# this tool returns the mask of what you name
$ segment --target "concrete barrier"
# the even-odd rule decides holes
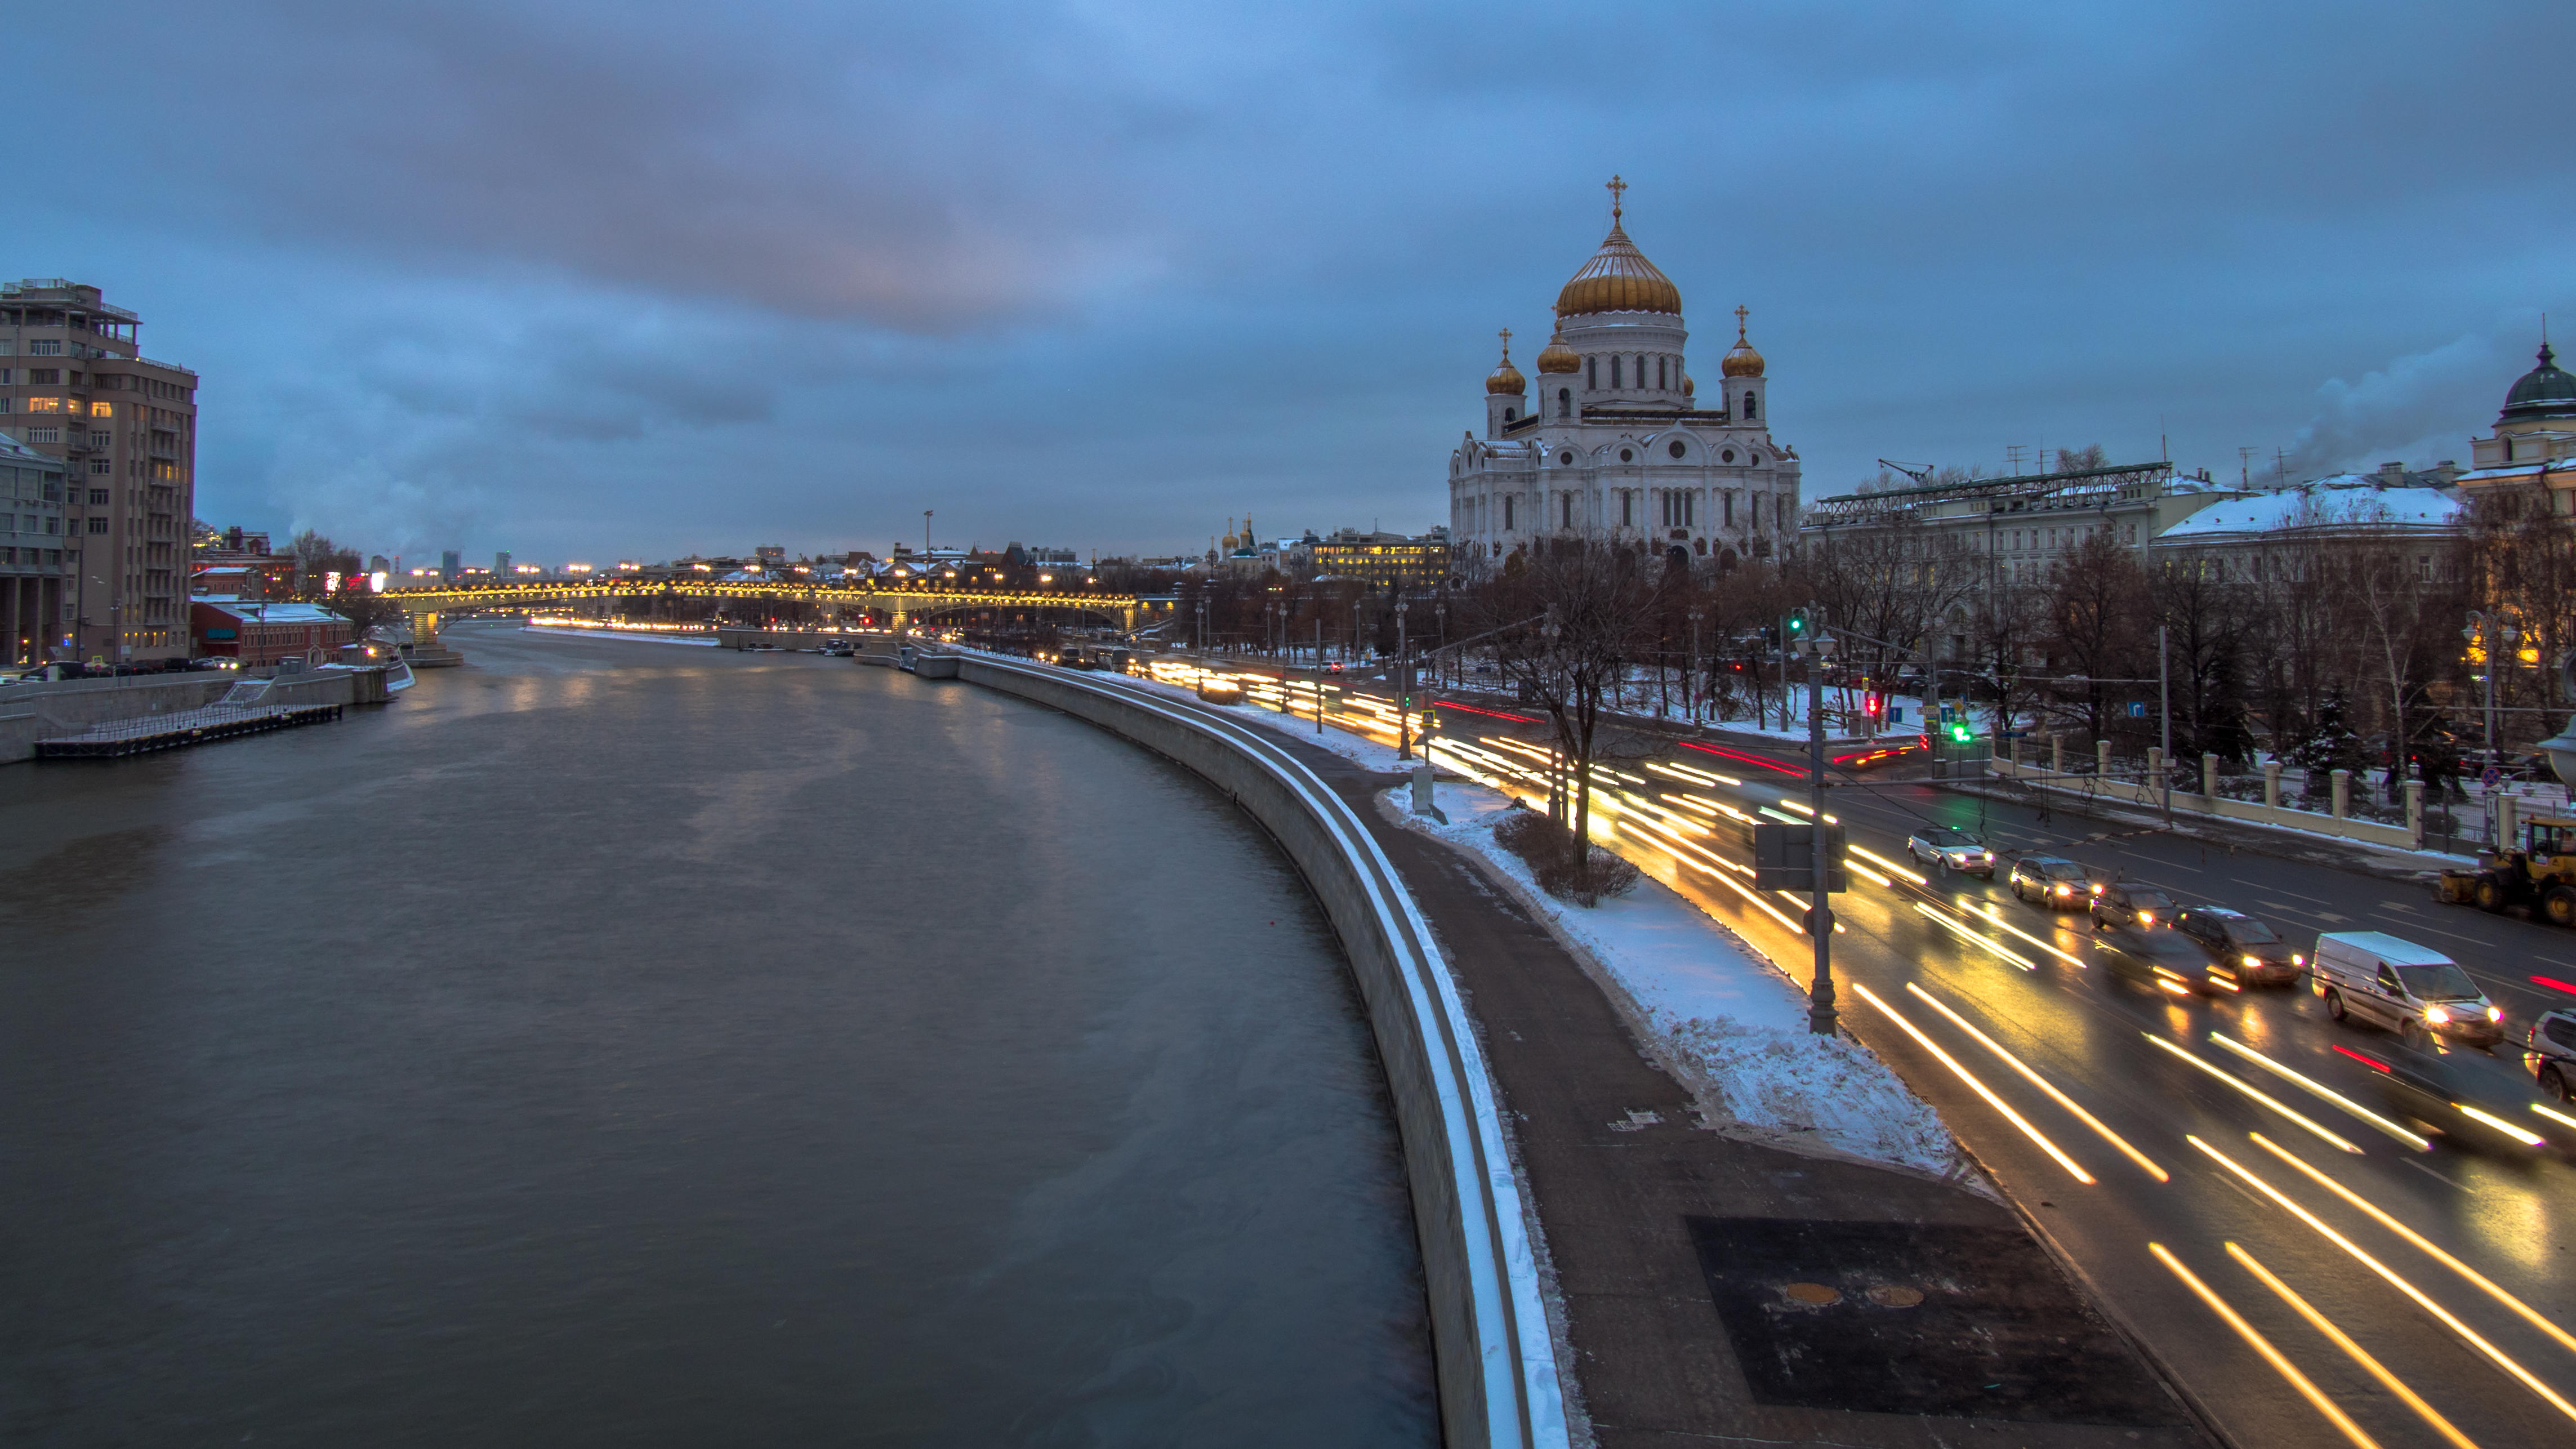
[[[2412,826],[2398,826],[2177,790],[2171,796],[2172,809],[2178,814],[2194,814],[2338,837],[2400,849],[2422,849],[2420,815],[2414,816]],[[1998,758],[1989,761],[1996,776],[2017,778],[2037,787],[2159,810],[2165,802],[2161,792],[2145,784],[2093,775],[2067,775]],[[2278,795],[2277,774],[2267,770],[2266,795]]]
[[[57,681],[0,686],[0,764],[33,760],[35,740],[82,726],[199,708],[219,700],[241,677],[229,671],[177,675]],[[263,702],[293,707],[384,702],[388,697],[382,669],[330,669],[278,678],[271,686]]]
[[[1300,761],[1254,729],[1106,678],[970,655],[960,657],[960,679],[1064,711],[1162,754],[1220,787],[1269,831],[1300,870],[1335,927],[1362,993],[1395,1105],[1427,1284],[1444,1440],[1451,1447],[1554,1449],[1569,1443],[1562,1398],[1519,1189],[1506,1151],[1489,1076],[1464,1006],[1418,908],[1359,817]]]

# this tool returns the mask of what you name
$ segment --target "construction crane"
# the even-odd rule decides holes
[[[1881,458],[1876,461],[1883,467],[1888,468],[1908,476],[1919,486],[1928,485],[1934,470],[1933,465],[1910,465]]]

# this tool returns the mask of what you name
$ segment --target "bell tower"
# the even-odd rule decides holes
[[[1501,359],[1496,369],[1487,379],[1488,428],[1486,438],[1501,438],[1507,427],[1526,417],[1530,406],[1526,380],[1513,364],[1509,356],[1510,329],[1504,327],[1499,333],[1502,345]]]

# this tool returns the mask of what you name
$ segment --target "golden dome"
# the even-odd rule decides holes
[[[1614,196],[1613,226],[1598,251],[1561,290],[1556,306],[1558,316],[1617,311],[1642,311],[1680,314],[1682,307],[1677,287],[1639,251],[1623,230],[1618,196],[1627,188],[1616,176],[1610,186]]]
[[[1722,359],[1722,375],[1730,379],[1744,377],[1759,378],[1764,375],[1765,362],[1761,354],[1751,347],[1745,336],[1746,308],[1739,306],[1736,310],[1739,321],[1739,340]]]
[[[1682,380],[1682,392],[1686,398],[1695,396],[1695,382],[1685,373]]]
[[[1509,329],[1503,329],[1500,334],[1503,340],[1502,359],[1496,371],[1489,375],[1486,384],[1489,395],[1523,395],[1526,390],[1526,380],[1511,362],[1508,353]]]
[[[1581,371],[1581,357],[1563,342],[1559,334],[1551,338],[1550,344],[1538,356],[1536,364],[1541,374],[1571,374]]]

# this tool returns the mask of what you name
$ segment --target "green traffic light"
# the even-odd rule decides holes
[[[1959,742],[1966,742],[1972,737],[1969,727],[1964,723],[1953,723],[1950,730],[1952,738]]]

